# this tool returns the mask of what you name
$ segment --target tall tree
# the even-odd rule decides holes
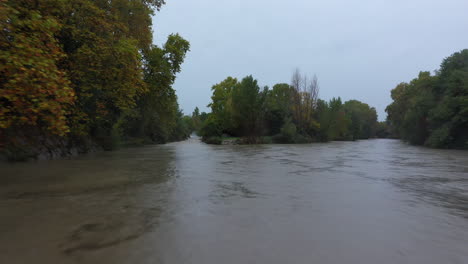
[[[262,111],[265,98],[265,94],[260,92],[260,88],[256,80],[251,76],[247,76],[240,81],[232,90],[232,118],[238,134],[250,138],[254,138],[261,135],[263,131],[262,120],[263,111]]]
[[[33,10],[23,1],[0,1],[0,35],[1,39],[0,45],[0,140],[14,140],[17,136],[32,130],[43,133],[50,133],[62,136],[71,131],[67,118],[74,103],[75,99],[74,91],[70,88],[70,84],[64,71],[58,68],[58,64],[65,56],[59,44],[53,36],[61,27],[57,20],[52,17],[41,15],[39,11]]]
[[[211,95],[212,102],[207,106],[211,108],[213,117],[212,118],[217,120],[216,122],[222,127],[225,132],[233,133],[232,108],[232,92],[234,88],[238,85],[238,80],[235,78],[229,77],[217,84],[211,87],[212,93],[212,97]]]
[[[318,98],[319,89],[318,80],[316,76],[310,79],[307,75],[302,74],[299,69],[296,69],[292,76],[291,85],[294,90],[293,96],[292,111],[293,121],[297,124],[299,131],[313,137],[315,136],[319,128],[319,124],[314,118],[314,113],[316,106]]]

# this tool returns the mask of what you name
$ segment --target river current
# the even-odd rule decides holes
[[[410,146],[397,140],[373,140],[297,145],[205,145],[195,138],[182,142],[91,154],[69,159],[0,165],[0,263],[166,263],[170,264],[291,263],[393,263],[468,263],[468,151],[439,150]]]

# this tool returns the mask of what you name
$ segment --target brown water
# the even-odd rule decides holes
[[[85,156],[68,160],[47,161],[23,164],[0,164],[0,263],[198,263],[202,264],[237,263],[373,263],[468,263],[468,152],[428,149],[409,146],[394,140],[375,140],[305,145],[222,146],[204,145],[193,139],[185,142],[128,149]]]

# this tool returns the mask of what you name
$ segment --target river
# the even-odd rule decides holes
[[[0,165],[0,263],[175,263],[225,264],[252,263],[360,263],[468,263],[468,151],[438,150],[410,146],[396,140],[374,140],[298,145],[217,146],[200,143],[197,138],[182,142],[91,154],[70,159]]]

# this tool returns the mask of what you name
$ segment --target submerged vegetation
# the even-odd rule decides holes
[[[319,86],[317,77],[310,78],[296,70],[292,77],[291,84],[284,83],[276,84],[270,90],[268,86],[261,89],[257,81],[252,76],[248,76],[239,81],[235,78],[229,77],[212,87],[211,113],[207,114],[206,120],[199,127],[199,133],[206,143],[220,143],[221,137],[226,136],[241,137],[240,143],[296,143],[323,142],[333,140],[355,140],[375,137],[378,125],[376,110],[368,105],[356,100],[351,100],[343,103],[340,98],[334,98],[328,102],[318,98]]]
[[[402,83],[392,90],[391,95],[393,101],[386,109],[388,115],[387,119],[390,132],[395,136],[403,139],[413,144],[439,148],[453,148],[468,149],[468,49],[464,49],[443,60],[439,70],[433,75],[429,72],[420,72],[419,76],[408,83]]]
[[[101,0],[0,0],[0,105],[0,150],[14,158],[34,156],[45,149],[61,148],[65,150],[75,148],[84,151],[92,145],[106,149],[113,149],[122,142],[136,140],[160,143],[187,138],[191,131],[178,106],[176,94],[172,86],[190,46],[188,42],[177,34],[170,35],[164,45],[160,47],[152,44],[151,15],[164,4],[164,0],[146,0],[142,1],[120,0],[113,1]]]

